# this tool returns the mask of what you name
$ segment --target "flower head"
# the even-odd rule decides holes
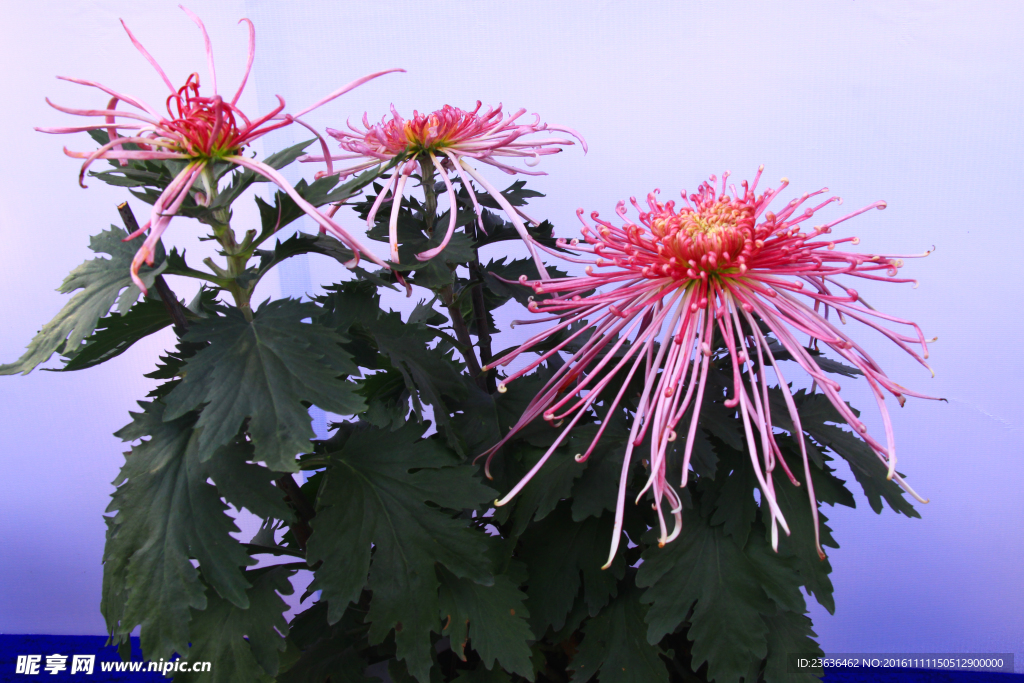
[[[469,163],[470,159],[494,166],[510,174],[541,175],[545,173],[516,167],[504,160],[522,159],[527,166],[535,166],[542,156],[558,153],[563,146],[575,144],[571,140],[561,137],[521,139],[525,136],[553,131],[565,132],[576,138],[587,151],[586,141],[571,129],[543,124],[535,113],[533,122],[518,121],[527,112],[524,108],[504,118],[501,108],[481,110],[481,103],[477,102],[476,109],[468,111],[447,105],[429,114],[414,112],[412,120],[405,120],[392,106],[390,119],[384,117],[379,124],[371,124],[364,113],[361,129],[349,124],[350,132],[327,129],[328,134],[338,141],[343,153],[339,155],[307,156],[302,161],[326,161],[328,174],[340,173],[343,177],[399,158],[405,161],[392,176],[388,185],[379,195],[367,218],[368,225],[372,227],[378,210],[388,192],[394,194],[389,229],[392,261],[398,263],[397,222],[403,188],[418,162],[430,165],[439,172],[450,195],[454,196],[448,176],[450,168],[458,173],[472,200],[482,229],[481,209],[464,174],[469,174],[502,207],[530,250],[541,275],[546,279],[546,270],[517,210]],[[417,255],[418,260],[428,260],[444,250],[454,231],[457,218],[452,210],[447,232],[439,246]],[[341,160],[351,164],[335,172],[332,162]]]
[[[836,247],[858,244],[857,237],[827,238],[834,226],[873,208],[885,209],[880,201],[828,223],[806,227],[813,215],[837,197],[809,206],[807,200],[827,192],[827,188],[792,200],[773,213],[767,208],[789,182],[756,195],[762,166],[752,184],[726,190],[727,172],[716,193],[714,175],[677,210],[674,202],[659,202],[655,193],[648,194],[646,210],[634,200],[640,224],[629,221],[623,201],[615,211],[625,224],[617,226],[592,213],[593,227],[581,217],[583,240],[558,241],[575,256],[549,253],[575,263],[586,263],[585,275],[528,283],[547,299],[530,303],[529,310],[550,315],[531,322],[560,321],[491,366],[505,365],[556,331],[571,330],[566,339],[505,379],[499,390],[579,339],[579,350],[553,374],[506,438],[485,454],[488,464],[499,447],[521,428],[540,416],[553,424],[570,421],[540,462],[497,504],[507,503],[534,476],[606,387],[620,386],[607,413],[618,407],[628,384],[639,371],[643,385],[623,463],[609,565],[619,545],[626,485],[633,451],[650,432],[650,476],[641,494],[652,491],[659,519],[661,544],[672,541],[680,531],[682,502],[666,478],[666,452],[675,439],[686,438],[680,485],[685,487],[710,364],[713,334],[719,331],[732,365],[732,389],[725,405],[736,410],[743,425],[752,466],[772,519],[773,546],[777,541],[777,524],[790,533],[774,494],[773,471],[778,464],[796,485],[776,443],[769,401],[767,367],[771,368],[796,432],[803,431],[793,396],[765,335],[757,323],[758,318],[888,468],[888,476],[922,501],[895,471],[896,455],[884,393],[892,394],[902,404],[906,395],[928,398],[894,383],[860,345],[829,319],[829,310],[879,331],[927,368],[927,342],[916,324],[881,313],[867,305],[855,290],[837,282],[840,275],[893,282],[914,282],[896,277],[905,257],[854,253]],[[825,344],[864,374],[880,409],[886,434],[884,444],[874,438],[838,394],[840,385],[824,373],[797,338],[801,334]],[[816,502],[804,440],[798,437],[819,550]],[[610,420],[604,420],[587,451],[576,456],[579,462],[587,460]],[[675,520],[670,533],[662,508],[665,501]],[[687,410],[693,408],[689,425],[676,429]]]
[[[149,221],[126,239],[133,239],[148,230],[149,235],[133,260],[131,271],[134,282],[145,292],[138,272],[143,262],[152,265],[157,242],[191,191],[199,203],[207,202],[216,189],[211,170],[211,162],[225,161],[251,170],[271,180],[292,197],[301,208],[325,230],[329,230],[353,250],[357,261],[361,252],[384,267],[384,263],[362,248],[347,232],[301,197],[272,166],[242,156],[242,150],[254,140],[271,131],[295,123],[308,127],[299,117],[368,81],[397,69],[376,73],[353,81],[298,114],[282,114],[286,103],[278,96],[278,107],[262,117],[250,119],[237,106],[252,67],[255,47],[255,34],[252,22],[243,18],[249,29],[248,59],[245,74],[231,100],[226,100],[218,92],[211,42],[202,21],[188,9],[180,7],[200,29],[204,39],[212,94],[201,94],[199,73],[192,73],[181,88],[176,88],[161,67],[121,21],[134,46],[155,69],[170,92],[164,113],[137,98],[117,92],[99,83],[75,78],[59,77],[64,80],[100,89],[111,97],[105,109],[71,109],[47,101],[53,108],[72,115],[103,118],[103,122],[78,127],[36,128],[42,132],[62,134],[107,129],[109,143],[91,152],[64,151],[68,156],[84,159],[78,182],[84,187],[84,174],[96,159],[118,160],[123,166],[131,160],[180,160],[188,163],[167,186],[153,205]],[[125,102],[137,111],[117,109],[119,102]],[[203,192],[192,190],[197,181],[202,181]]]

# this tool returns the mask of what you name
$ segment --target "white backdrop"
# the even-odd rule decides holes
[[[587,156],[577,146],[540,164],[550,175],[530,182],[548,197],[531,205],[531,215],[551,219],[562,236],[575,235],[577,206],[611,215],[617,201],[660,187],[666,197],[727,169],[739,181],[764,163],[769,181],[788,176],[796,193],[830,186],[849,210],[884,198],[890,207],[844,224],[866,251],[911,254],[938,247],[928,259],[909,262],[904,272],[922,285],[857,286],[871,303],[940,337],[931,350],[935,379],[883,338],[858,336],[898,383],[950,400],[948,404],[914,400],[894,415],[901,470],[930,502],[918,520],[871,512],[858,488],[858,509],[825,510],[842,548],[831,552],[838,613],[811,612],[826,652],[1015,652],[1024,671],[1024,496],[1022,368],[1014,347],[1020,341],[1024,276],[1016,261],[1024,246],[1020,205],[1024,169],[1023,4],[1012,2],[826,0],[822,2],[480,3],[195,1],[190,4],[211,31],[222,91],[235,87],[244,67],[246,31],[235,22],[246,15],[256,23],[258,56],[241,108],[264,112],[280,93],[294,112],[357,76],[394,66],[408,69],[364,86],[307,117],[315,125],[340,127],[346,117],[379,119],[392,101],[400,112],[501,103],[580,130],[591,146]],[[0,33],[4,158],[0,176],[0,362],[11,362],[66,299],[54,291],[68,271],[88,257],[88,238],[117,220],[116,205],[128,195],[97,181],[78,189],[77,166],[60,148],[90,149],[88,137],[35,134],[33,126],[73,125],[43,102],[44,95],[67,106],[99,107],[106,99],[95,91],[53,79],[58,74],[92,79],[156,103],[164,99],[162,82],[132,47],[116,19],[123,18],[177,84],[205,66],[200,35],[172,2],[38,0],[7,5]],[[111,435],[152,384],[141,377],[173,339],[167,331],[98,369],[0,378],[0,549],[0,633],[98,634],[104,511],[124,446]],[[296,262],[265,283],[261,296],[301,295],[344,275],[333,261]],[[208,249],[195,241],[195,225],[178,218],[165,237],[199,262]],[[849,381],[842,392],[879,429],[866,391]],[[266,138],[259,155],[306,137],[296,127]],[[253,215],[240,210],[236,225]]]

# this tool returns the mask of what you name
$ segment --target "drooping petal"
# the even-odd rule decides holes
[[[857,292],[838,283],[840,275],[907,283],[895,276],[905,257],[836,251],[836,244],[858,244],[857,238],[823,239],[835,225],[884,204],[880,201],[822,226],[804,230],[809,218],[834,200],[806,203],[828,189],[806,194],[774,212],[768,206],[788,184],[786,178],[776,187],[755,195],[762,168],[752,183],[727,186],[728,172],[701,185],[696,193],[683,194],[684,206],[659,202],[656,191],[648,195],[646,208],[631,200],[640,213],[639,224],[628,219],[624,202],[615,211],[625,224],[619,226],[591,214],[596,226],[583,221],[582,240],[558,240],[560,252],[537,244],[538,250],[587,267],[583,276],[525,282],[549,297],[530,303],[530,310],[558,323],[488,366],[500,367],[571,324],[578,326],[570,336],[498,384],[500,390],[575,342],[573,356],[557,369],[506,436],[479,457],[493,458],[499,448],[538,416],[552,422],[573,416],[558,443],[611,382],[623,382],[609,410],[615,410],[624,390],[643,362],[644,386],[638,397],[620,479],[608,567],[620,546],[626,490],[635,450],[650,433],[649,471],[640,495],[650,494],[657,515],[660,543],[669,543],[679,534],[681,499],[666,477],[668,444],[677,438],[677,423],[690,411],[680,482],[685,487],[713,353],[712,338],[720,340],[732,366],[732,386],[724,405],[737,413],[762,501],[770,517],[772,547],[778,546],[778,529],[791,533],[775,495],[778,486],[806,486],[815,528],[815,545],[823,560],[815,493],[798,409],[762,324],[887,467],[891,478],[917,499],[923,501],[895,471],[894,429],[883,399],[886,391],[901,400],[913,393],[890,380],[864,349],[826,317],[829,309],[878,332],[926,366],[927,341],[917,326],[864,305]],[[839,383],[824,373],[808,350],[795,340],[798,334],[822,341],[862,373],[877,402],[886,437],[881,444],[839,396]],[[779,448],[769,391],[767,368],[772,368],[801,456],[803,482],[791,471]],[[552,450],[500,502],[511,500],[531,477],[540,476]],[[575,458],[585,462],[608,422],[604,420],[588,450]],[[462,159],[462,167],[492,195],[496,194]],[[903,333],[886,325],[911,325],[913,332]],[[677,523],[670,529],[664,511],[665,504]],[[591,333],[582,345],[575,341],[585,332]],[[625,382],[618,377],[630,365]],[[780,466],[785,477],[774,476]]]

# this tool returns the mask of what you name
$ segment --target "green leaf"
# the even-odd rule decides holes
[[[532,281],[540,279],[536,266],[532,259],[519,259],[506,262],[505,256],[482,266],[484,282],[488,290],[496,297],[499,306],[510,299],[514,299],[519,303],[526,306],[532,297],[537,296],[531,287],[519,283],[519,278],[523,276]]]
[[[427,682],[431,664],[429,632],[440,629],[436,562],[458,576],[486,585],[492,582],[485,535],[467,528],[467,523],[426,503],[430,502],[453,510],[475,507],[494,498],[494,492],[479,483],[471,467],[453,467],[458,459],[435,439],[418,439],[422,428],[411,424],[395,432],[358,428],[336,450],[330,451],[327,478],[319,494],[320,509],[311,523],[314,532],[309,541],[307,556],[311,564],[322,561],[310,589],[320,589],[330,605],[329,621],[339,620],[349,602],[356,600],[367,583],[373,594],[366,621],[370,622],[369,643],[378,644],[394,629],[398,658],[405,660],[416,679]]]
[[[573,522],[569,505],[563,504],[539,522],[532,524],[522,536],[520,558],[527,564],[530,578],[527,593],[532,626],[535,633],[541,636],[550,627],[557,631],[563,626],[582,585],[590,616],[596,615],[617,593],[617,581],[624,575],[625,567],[623,553],[619,553],[613,565],[607,570],[600,569],[606,560],[613,526],[611,515],[587,518],[581,522]]]
[[[580,521],[590,516],[600,517],[605,511],[614,512],[625,449],[628,441],[629,427],[625,411],[619,411],[610,416],[604,415],[603,419],[612,422],[606,426],[596,447],[587,460],[585,469],[574,485],[572,493],[572,512],[574,521]],[[597,425],[586,425],[577,429],[569,439],[573,454],[586,452],[596,434]]]
[[[501,669],[497,668],[489,670],[479,663],[474,670],[464,670],[459,672],[459,676],[454,679],[452,683],[511,683],[511,677]]]
[[[792,533],[788,536],[780,532],[778,546],[778,558],[792,558],[793,564],[808,592],[814,595],[818,602],[831,613],[835,612],[832,583],[829,577],[832,569],[829,559],[820,560],[815,543],[815,530],[799,454],[791,439],[778,439],[780,448],[791,470],[802,485],[797,489],[784,476],[777,479],[775,485],[776,500]],[[833,538],[825,516],[818,505],[819,529],[821,543],[824,548],[838,548],[839,544]],[[828,480],[835,478],[812,465],[811,470],[816,495],[820,489],[828,491]],[[762,518],[766,526],[770,523],[766,505],[762,510]],[[788,609],[803,612],[791,604]]]
[[[363,675],[368,663],[359,651],[366,648],[362,640],[365,636],[366,626],[361,623],[366,610],[351,606],[340,620],[332,626],[327,621],[328,606],[326,602],[320,601],[295,617],[289,627],[289,640],[296,649],[301,649],[300,656],[287,667],[282,663],[282,672],[278,677],[278,683],[324,683],[329,679],[331,683],[369,683],[374,680]]]
[[[54,318],[39,331],[29,344],[25,353],[16,362],[0,366],[0,375],[26,374],[49,358],[55,352],[78,348],[95,330],[98,322],[116,303],[118,312],[124,314],[142,293],[130,278],[130,266],[139,245],[121,241],[129,234],[124,230],[111,225],[111,229],[92,237],[90,241],[90,249],[99,254],[108,254],[111,259],[97,258],[85,262],[73,270],[57,291],[68,293],[79,290]],[[162,265],[155,268],[142,267],[140,276],[147,287],[151,287],[153,280],[163,269]]]
[[[375,341],[380,352],[386,356],[392,365],[401,375],[409,392],[434,408],[434,416],[440,430],[444,432],[450,445],[459,453],[462,449],[456,435],[451,428],[450,411],[443,397],[448,397],[458,400],[466,397],[466,389],[454,364],[439,351],[428,347],[436,339],[436,332],[423,324],[403,323],[399,313],[381,313],[376,320],[366,322],[366,327]],[[422,420],[423,410],[419,400],[413,399],[413,409]]]
[[[810,356],[811,360],[817,364],[819,368],[827,372],[853,378],[864,374],[857,368],[846,365],[828,358],[821,354],[820,352],[813,349],[808,348],[803,350]],[[771,352],[776,360],[794,360],[793,356],[780,344],[776,340],[771,340],[768,345]]]
[[[867,444],[853,433],[824,422],[846,423],[825,395],[819,394],[808,395],[801,391],[794,396],[800,416],[803,429],[821,444],[828,447],[848,462],[855,477],[862,487],[872,509],[877,513],[881,513],[883,500],[896,512],[911,517],[921,516],[906,497],[903,489],[894,481],[887,479],[887,467]]]
[[[281,567],[267,567],[246,572],[253,585],[246,592],[249,605],[247,609],[240,608],[208,589],[206,609],[192,611],[191,644],[186,658],[191,662],[211,662],[210,672],[177,674],[174,679],[185,682],[196,681],[216,683],[273,683],[279,668],[279,653],[287,649],[284,637],[288,632],[288,624],[282,614],[289,608],[279,595],[291,595],[294,591],[289,579],[295,571]]]
[[[561,500],[569,497],[573,487],[574,480],[582,474],[587,465],[576,462],[573,456],[577,451],[566,445],[556,450],[543,467],[530,481],[516,497],[515,520],[511,533],[514,537],[521,535],[526,529],[531,520],[540,521],[552,512]],[[535,447],[520,443],[517,448],[504,447],[503,458],[520,456],[524,469],[523,474],[535,465],[548,449]]]
[[[99,320],[95,332],[76,349],[64,350],[68,360],[58,371],[75,371],[95,366],[121,354],[138,341],[172,324],[172,321],[162,301],[155,297],[148,297],[136,303],[125,315],[114,313]]]
[[[437,332],[423,323],[403,322],[398,312],[382,312],[379,307],[379,297],[365,285],[337,287],[326,296],[317,300],[325,307],[320,322],[344,334],[361,332],[370,338],[386,362],[377,356],[365,359],[376,368],[394,372],[400,375],[412,400],[412,408],[420,422],[424,419],[423,403],[434,406],[433,414],[439,429],[445,436],[449,445],[462,455],[463,447],[449,417],[452,411],[445,398],[459,401],[466,397],[468,391],[457,366],[438,348],[429,348],[436,340]],[[364,389],[364,395],[368,395],[374,388],[381,389],[385,378],[368,380],[374,386]],[[394,404],[377,408],[386,408],[390,418],[402,410]],[[373,422],[383,426],[385,416],[376,413]],[[398,398],[392,391],[390,399]]]
[[[339,346],[347,339],[324,326],[300,322],[319,313],[319,307],[286,299],[263,304],[248,322],[239,309],[226,309],[224,316],[196,322],[183,340],[210,343],[186,362],[181,382],[166,397],[168,420],[174,419],[206,403],[197,423],[200,458],[206,461],[218,447],[231,440],[247,418],[247,430],[255,447],[256,458],[275,470],[289,472],[298,470],[294,455],[309,450],[309,440],[315,437],[305,400],[338,414],[353,414],[366,408],[354,391],[355,385],[337,377],[358,371],[347,352]]]
[[[125,314],[113,313],[99,321],[95,331],[73,354],[65,349],[64,353],[68,358],[64,367],[54,371],[75,371],[95,366],[120,355],[138,341],[172,324],[172,320],[167,311],[166,307],[154,290],[150,296],[139,301]],[[215,304],[216,290],[202,289],[193,303],[199,311],[206,309]]]
[[[748,452],[735,450],[721,443],[718,448],[723,472],[719,474],[713,486],[707,486],[701,500],[703,516],[710,517],[709,524],[713,526],[721,525],[725,534],[733,537],[738,546],[743,547],[746,543],[752,524],[757,516],[758,504],[754,497],[754,491],[760,488]]]
[[[597,675],[600,683],[668,683],[669,679],[666,667],[660,656],[663,651],[655,644],[649,644],[645,636],[646,626],[643,620],[648,610],[640,601],[640,590],[630,583],[629,587],[624,590],[599,614],[585,623],[583,627],[584,638],[578,653],[572,660],[573,683],[585,683]]]
[[[103,598],[101,605],[113,641],[123,643],[136,625],[142,625],[142,645],[148,659],[168,659],[173,652],[187,652],[190,609],[203,610],[208,603],[191,558],[198,558],[205,578],[222,597],[241,608],[248,608],[248,583],[239,568],[255,562],[229,534],[239,530],[227,515],[218,490],[207,482],[211,472],[197,456],[194,413],[165,423],[162,403],[140,403],[145,412],[132,414],[134,421],[116,434],[124,440],[149,439],[133,447],[115,484],[120,484],[107,511],[118,513],[108,520],[107,542],[104,554]],[[244,457],[244,446],[230,446],[222,452],[225,458]],[[243,448],[242,453],[232,453],[235,448]]]
[[[526,597],[506,575],[496,575],[492,586],[482,586],[469,579],[459,578],[443,568],[438,568],[438,575],[441,582],[440,595],[440,616],[448,623],[443,633],[449,636],[452,649],[460,659],[466,660],[464,651],[467,639],[488,669],[494,669],[494,661],[498,662],[504,670],[519,674],[531,680],[533,676],[529,641],[535,639],[527,623],[529,614],[523,602]]]
[[[322,233],[309,234],[301,232],[296,232],[282,242],[278,241],[272,250],[257,250],[256,254],[260,257],[260,264],[253,274],[253,278],[257,280],[261,278],[275,266],[288,258],[309,253],[313,253],[327,256],[344,265],[353,259],[353,252],[347,248],[337,239],[331,235]],[[393,285],[377,276],[358,267],[351,268],[362,278],[370,281],[377,286],[394,289]]]
[[[708,662],[708,677],[719,683],[730,683],[747,674],[751,662],[762,660],[767,654],[767,627],[760,614],[774,612],[775,607],[761,587],[764,577],[739,546],[718,527],[712,527],[696,510],[684,509],[682,532],[676,540],[662,548],[652,545],[643,554],[643,562],[637,574],[637,586],[648,588],[641,601],[651,605],[646,618],[648,625],[647,642],[656,643],[681,625],[692,608],[687,638],[692,641],[693,670]],[[785,573],[785,566],[776,570]]]
[[[817,636],[812,629],[812,620],[802,613],[784,610],[780,610],[775,614],[762,616],[768,628],[768,655],[763,674],[765,683],[818,683],[823,673],[821,668],[811,669],[801,672],[790,672],[788,668],[789,655],[796,654],[807,655],[811,658],[824,657],[823,653],[817,642],[812,639]]]

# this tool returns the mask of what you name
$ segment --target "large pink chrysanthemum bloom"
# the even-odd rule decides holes
[[[295,122],[317,132],[297,118],[368,81],[399,69],[378,72],[351,82],[297,114],[282,114],[286,102],[278,95],[278,108],[252,121],[237,106],[253,64],[255,45],[254,26],[250,20],[243,18],[249,29],[248,60],[242,82],[229,101],[218,93],[211,43],[203,22],[185,7],[179,6],[202,31],[213,95],[201,96],[198,73],[191,74],[181,88],[175,88],[162,68],[121,21],[133,44],[158,73],[170,92],[166,102],[166,116],[141,100],[115,91],[99,83],[75,78],[59,77],[64,80],[96,88],[112,96],[105,109],[71,109],[46,101],[55,109],[73,115],[104,118],[103,122],[78,127],[36,128],[41,132],[61,134],[106,129],[110,137],[109,143],[91,152],[64,151],[68,156],[84,159],[78,182],[84,187],[84,175],[91,164],[98,159],[120,160],[122,165],[131,160],[180,160],[188,162],[184,169],[172,180],[153,205],[149,221],[126,239],[134,239],[149,229],[149,235],[135,256],[131,268],[132,279],[141,290],[146,291],[137,273],[143,262],[153,266],[154,251],[157,243],[197,181],[203,183],[203,191],[194,193],[197,201],[207,201],[215,189],[210,166],[217,161],[226,161],[251,170],[267,178],[282,189],[324,230],[329,230],[353,251],[356,263],[361,253],[385,268],[386,264],[364,248],[334,221],[303,199],[280,173],[267,164],[244,157],[241,152],[246,145],[269,132]],[[122,101],[139,111],[126,111],[115,108]],[[125,143],[136,145],[139,149],[125,149]]]
[[[509,165],[502,159],[523,159],[528,166],[536,165],[542,156],[561,152],[561,147],[574,144],[571,140],[559,137],[524,140],[524,136],[551,131],[565,132],[579,140],[586,153],[586,141],[572,129],[543,124],[535,113],[533,122],[522,123],[518,121],[527,110],[521,109],[503,119],[501,108],[481,110],[481,103],[472,111],[465,111],[448,105],[430,114],[415,112],[411,120],[404,120],[392,106],[392,118],[384,117],[379,124],[371,125],[364,113],[362,130],[349,124],[350,132],[327,128],[327,133],[338,141],[344,153],[339,155],[307,156],[301,160],[327,162],[327,174],[340,173],[343,177],[399,158],[406,160],[392,176],[372,207],[367,219],[368,226],[373,227],[378,210],[389,191],[394,197],[390,218],[389,235],[392,262],[398,263],[397,223],[402,195],[406,181],[416,168],[416,161],[429,161],[442,177],[450,197],[454,197],[447,169],[452,168],[458,173],[472,200],[482,229],[481,209],[465,174],[477,181],[505,212],[528,247],[542,277],[548,278],[543,262],[521,219],[521,214],[466,159],[471,159],[494,166],[510,174],[544,175],[543,172],[528,170]],[[416,255],[420,261],[433,258],[446,247],[455,229],[457,212],[452,211],[447,231],[439,246]],[[331,163],[338,160],[354,163],[336,171]]]
[[[551,315],[531,322],[560,321],[490,366],[505,365],[553,333],[578,325],[561,343],[506,378],[499,388],[532,370],[577,339],[587,339],[535,397],[508,436],[484,454],[488,462],[508,439],[539,416],[554,424],[570,420],[549,450],[497,506],[509,502],[535,475],[607,386],[620,386],[606,413],[613,414],[634,375],[642,368],[643,387],[623,462],[609,565],[617,550],[621,533],[627,479],[634,448],[651,432],[650,477],[641,494],[651,491],[660,522],[660,544],[672,541],[680,532],[681,500],[666,478],[666,451],[671,441],[686,437],[680,486],[685,487],[712,353],[712,335],[718,328],[732,362],[733,387],[725,406],[736,409],[744,428],[751,462],[772,520],[773,547],[777,547],[777,524],[790,533],[774,494],[773,471],[780,464],[793,485],[799,485],[779,453],[769,407],[767,366],[772,368],[797,434],[803,431],[791,390],[754,316],[760,319],[888,468],[888,475],[918,500],[924,502],[895,471],[896,460],[891,423],[883,396],[888,391],[902,404],[906,395],[928,398],[892,382],[868,353],[827,317],[830,310],[881,332],[926,367],[927,342],[916,324],[878,312],[835,279],[842,275],[893,282],[914,282],[895,277],[904,257],[855,253],[836,249],[838,244],[858,244],[857,237],[826,238],[834,226],[873,208],[884,209],[880,201],[829,223],[806,229],[815,212],[839,198],[833,197],[809,208],[804,203],[828,189],[801,196],[773,213],[767,207],[788,184],[755,195],[763,166],[752,183],[726,193],[726,173],[716,194],[714,175],[677,211],[673,202],[660,203],[654,193],[648,195],[648,212],[631,200],[640,213],[640,226],[629,221],[623,201],[616,210],[625,225],[618,227],[592,214],[593,228],[581,217],[583,241],[558,242],[579,256],[548,252],[573,263],[587,263],[584,276],[525,283],[551,298],[530,303],[530,310]],[[885,444],[878,442],[839,396],[840,385],[823,372],[797,339],[800,334],[823,342],[863,373],[877,401],[885,428]],[[817,508],[804,440],[798,437],[819,555],[825,557],[818,538]],[[587,451],[576,456],[578,462],[587,460],[611,420],[603,421]],[[684,433],[677,433],[677,425],[692,403],[692,417]],[[670,532],[662,509],[664,501],[675,519]],[[890,329],[886,324],[907,326],[907,334]]]

